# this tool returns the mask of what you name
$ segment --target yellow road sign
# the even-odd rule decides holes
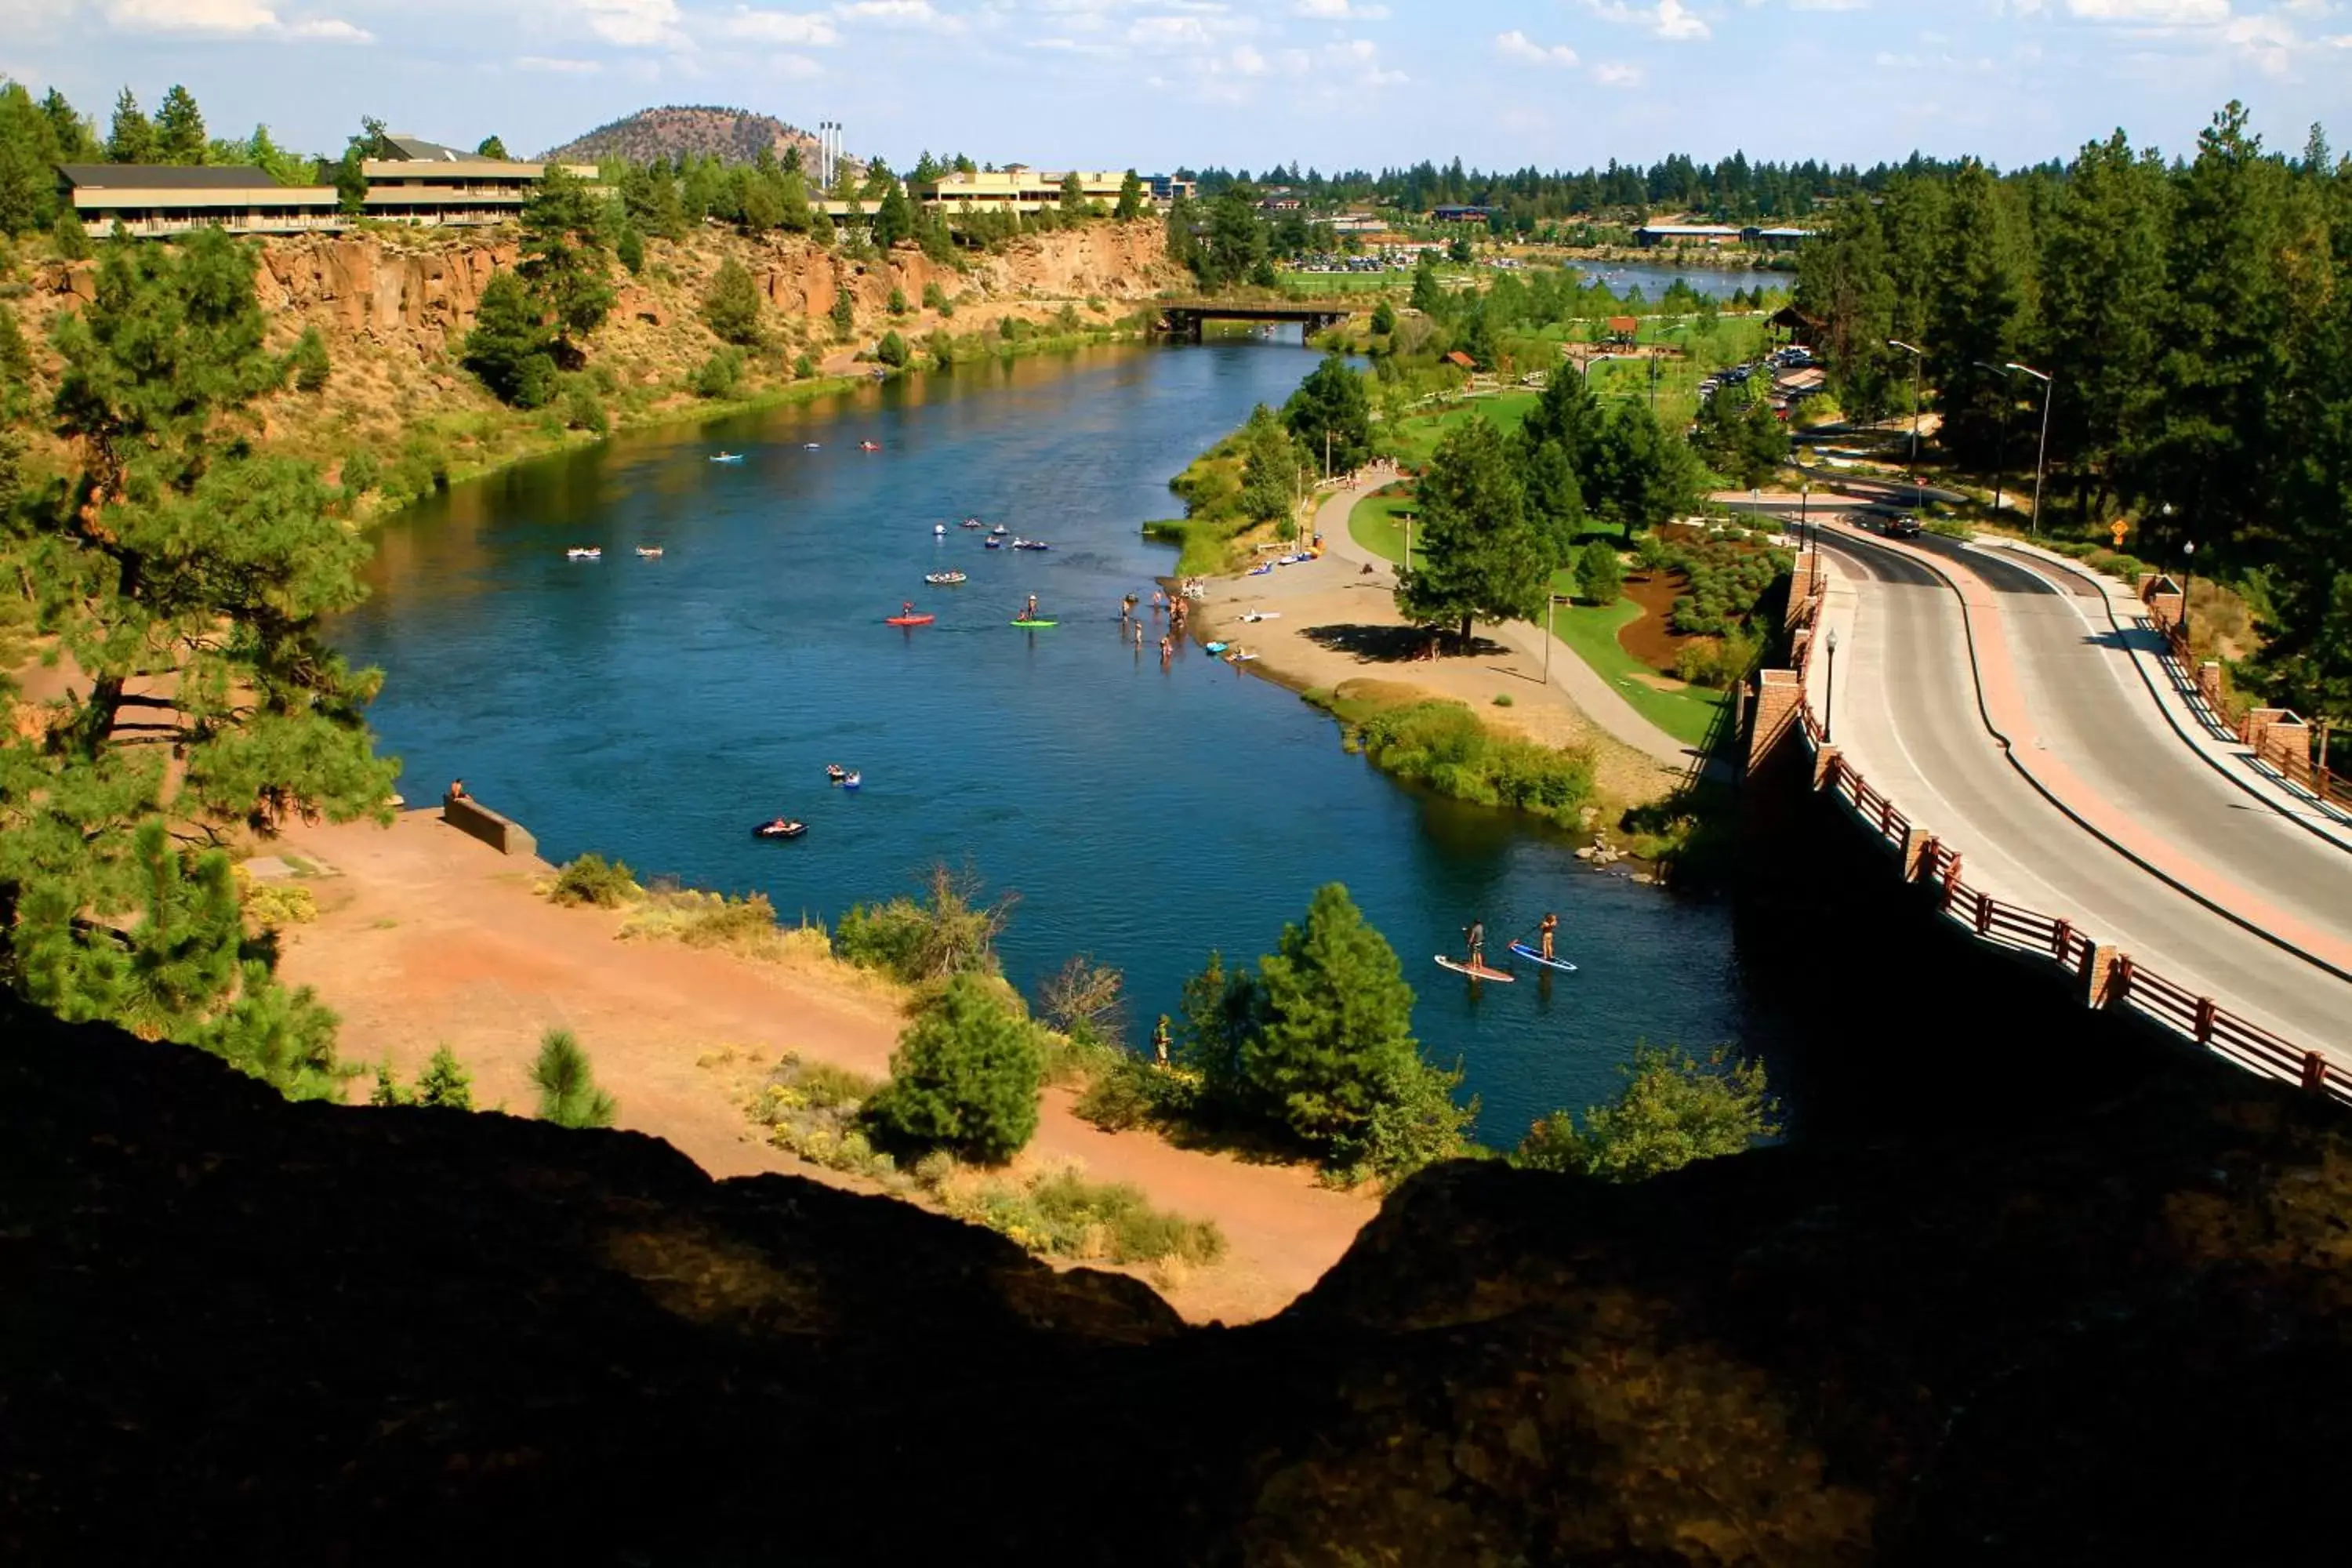
[[[2126,521],[2118,518],[2111,526],[2111,533],[2116,550],[2120,550],[2123,544],[2130,525]]]

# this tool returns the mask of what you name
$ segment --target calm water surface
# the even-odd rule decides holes
[[[1583,869],[1564,837],[1402,788],[1340,751],[1334,724],[1287,692],[1187,650],[1168,671],[1119,639],[1117,603],[1171,563],[1137,525],[1174,510],[1164,481],[1259,402],[1279,402],[1315,363],[1293,340],[1099,351],[922,378],[722,426],[625,438],[582,455],[515,469],[414,509],[385,530],[371,601],[338,628],[341,645],[389,675],[373,717],[414,798],[431,798],[450,776],[528,826],[555,861],[593,848],[702,887],[767,892],[780,911],[834,919],[854,901],[910,889],[927,864],[948,858],[1022,896],[1003,949],[1010,973],[1029,989],[1078,951],[1126,971],[1140,1037],[1212,948],[1250,957],[1268,949],[1322,882],[1342,880],[1403,957],[1430,1054],[1465,1060],[1489,1140],[1513,1141],[1534,1115],[1605,1097],[1637,1039],[1764,1047],[1737,976],[1727,906],[1685,901]],[[1496,952],[1555,907],[1577,974],[1472,989],[1429,961],[1481,914]],[[1054,543],[1046,554],[986,550],[956,522],[972,513]],[[751,825],[782,812],[812,824],[796,843],[753,842]],[[1033,633],[1005,624],[1032,591],[1060,626]],[[939,622],[908,633],[880,624],[909,598]],[[835,760],[865,773],[859,794],[827,788],[821,770]],[[964,587],[926,588],[922,574],[952,566],[971,575]],[[601,563],[567,562],[571,544],[602,545]],[[721,447],[747,454],[740,466],[707,462]]]

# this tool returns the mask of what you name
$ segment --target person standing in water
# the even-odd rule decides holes
[[[1483,921],[1474,916],[1473,920],[1464,931],[1468,952],[1468,963],[1472,968],[1484,968],[1483,955],[1484,935]]]
[[[1547,963],[1554,959],[1554,939],[1559,921],[1556,912],[1547,911],[1542,918],[1539,926],[1539,944],[1541,956]]]

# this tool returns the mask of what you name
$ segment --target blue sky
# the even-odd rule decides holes
[[[1460,155],[1472,164],[1555,167],[1687,153],[1850,160],[1974,152],[2008,164],[2065,153],[2121,124],[2139,142],[2184,150],[2216,107],[2242,98],[2270,143],[2298,151],[2314,119],[2352,148],[2352,0],[846,0],[831,5],[725,0],[0,0],[0,70],[102,112],[126,82],[150,109],[174,80],[194,91],[216,135],[268,121],[282,144],[338,148],[363,112],[420,135],[469,145],[493,131],[523,155],[651,103],[699,102],[753,107],[797,124],[845,121],[851,150],[907,164],[921,148],[1050,167],[1302,163],[1368,167]]]

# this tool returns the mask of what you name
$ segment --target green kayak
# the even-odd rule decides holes
[[[1058,625],[1055,619],[1034,618],[1016,618],[1010,622],[1013,626],[1026,628],[1051,627]]]

